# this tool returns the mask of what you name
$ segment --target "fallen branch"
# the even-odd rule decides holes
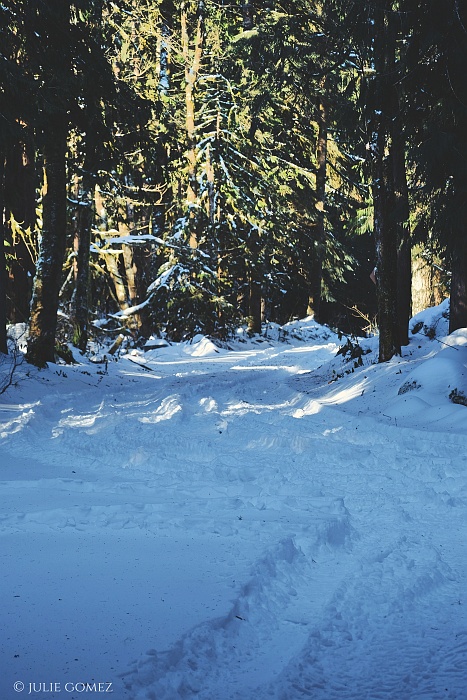
[[[0,354],[0,395],[4,393],[8,388],[14,384],[13,378],[17,368],[22,362],[23,355],[19,349],[17,342],[10,339],[10,344],[12,347],[12,351],[7,355]],[[6,371],[3,375],[3,371],[6,366]]]

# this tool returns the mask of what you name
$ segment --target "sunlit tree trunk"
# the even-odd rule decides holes
[[[124,278],[121,273],[119,263],[119,259],[120,253],[109,250],[105,251],[105,261],[107,269],[112,280],[115,291],[116,299],[121,310],[125,310],[129,307],[127,291]]]
[[[139,244],[133,245],[123,245],[123,259],[128,290],[129,302],[131,307],[136,307],[145,301],[145,291],[147,287],[144,271],[145,265],[144,254],[146,247]],[[130,326],[140,334],[147,337],[150,331],[150,324],[146,307],[143,307],[132,315]]]
[[[119,269],[124,273],[124,285],[127,298],[126,308],[137,307],[145,299],[145,291],[142,282],[144,276],[142,256],[138,254],[139,244],[127,243],[123,243],[121,247],[122,249],[122,264]],[[137,222],[135,219],[135,207],[134,202],[128,200],[125,206],[121,208],[121,220],[118,227],[121,236],[128,236],[134,234],[137,227]],[[145,335],[147,332],[147,324],[143,320],[144,315],[138,310],[130,314],[127,320],[127,324],[132,331]],[[125,180],[130,192],[133,188],[133,181],[131,175],[127,173]]]
[[[9,279],[7,283],[9,302],[9,315],[12,323],[27,322],[29,317],[29,310],[35,266],[34,250],[35,244],[36,203],[35,198],[35,158],[33,150],[25,144],[17,143],[8,148],[5,167],[5,228],[10,228],[9,234],[5,229],[5,236],[10,240],[12,257],[10,264]],[[13,222],[10,217],[14,219],[16,231],[13,230]]]
[[[416,246],[413,248],[412,261],[412,312],[414,315],[426,309],[440,304],[449,293],[443,282],[442,269],[442,261],[433,251],[430,246],[431,240],[430,237],[424,246]]]
[[[196,31],[194,41],[194,49],[190,51],[189,27],[187,2],[182,2],[181,21],[181,28],[182,50],[185,67],[185,101],[186,113],[185,120],[187,149],[186,153],[188,168],[187,179],[187,199],[190,220],[195,218],[194,208],[197,200],[198,187],[196,174],[197,168],[197,158],[195,128],[195,101],[194,92],[202,61],[205,34],[203,10],[203,2],[199,0],[197,7]],[[197,248],[198,244],[197,235],[192,225],[190,231],[190,244],[192,248]]]
[[[449,334],[460,328],[467,328],[467,244],[461,240],[453,252],[451,266],[451,284],[450,307]]]

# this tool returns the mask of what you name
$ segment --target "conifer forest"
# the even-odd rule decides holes
[[[467,7],[461,0],[4,0],[0,9],[0,351],[7,353],[7,325],[23,323],[29,327],[27,359],[42,367],[72,344],[84,353],[91,339],[122,334],[137,346],[152,336],[177,341],[202,333],[222,344],[241,323],[257,334],[267,322],[282,324],[308,315],[345,333],[359,335],[378,328],[380,363],[390,359],[408,343],[410,315],[450,296],[450,332],[467,325]]]

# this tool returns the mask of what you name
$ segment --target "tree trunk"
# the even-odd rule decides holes
[[[253,276],[250,272],[249,281],[249,320],[248,329],[250,333],[256,334],[260,334],[262,329],[262,307],[261,288],[261,284],[253,278]]]
[[[390,82],[393,77],[391,70],[394,66],[392,62],[394,35],[385,2],[379,2],[374,9],[374,28],[375,32],[374,51],[374,61],[376,73],[374,81],[373,105],[370,101],[372,131],[377,135],[373,147],[373,174],[374,228],[377,268],[377,286],[379,341],[379,362],[384,362],[401,353],[399,335],[397,308],[397,245],[398,233],[395,215],[394,164],[391,152],[392,119],[394,114],[392,86]]]
[[[41,77],[40,110],[42,122],[42,148],[45,182],[42,213],[43,223],[31,303],[30,328],[27,355],[28,361],[39,366],[55,361],[55,347],[60,288],[66,241],[67,211],[67,191],[66,162],[70,99],[71,52],[70,30],[71,4],[60,0],[49,0],[39,6],[38,15],[47,44]]]
[[[376,245],[378,318],[379,334],[379,362],[384,362],[401,353],[400,347],[397,311],[397,242],[396,233],[391,223],[393,208],[391,165],[390,157],[386,156],[382,158],[377,157],[377,161],[375,165],[375,180],[373,184],[375,241]],[[377,140],[383,141],[383,137]]]
[[[461,242],[453,252],[452,259],[451,293],[450,300],[449,334],[460,328],[467,328],[467,244]]]
[[[122,310],[137,306],[144,300],[145,292],[142,282],[144,275],[143,270],[138,267],[144,263],[139,252],[139,244],[130,244],[122,243],[122,262],[119,266],[118,260],[107,257],[108,262],[113,266],[113,277],[119,302]],[[128,200],[125,207],[121,207],[118,229],[121,236],[130,236],[136,227],[134,203]],[[147,335],[148,324],[143,321],[143,316],[138,310],[126,317],[127,326],[136,334],[140,333]],[[125,181],[130,188],[134,185],[130,174],[126,174]]]
[[[195,210],[198,188],[196,173],[197,167],[197,160],[195,126],[195,107],[194,92],[199,73],[203,53],[205,28],[204,27],[203,4],[200,0],[197,4],[197,26],[193,54],[191,58],[186,2],[182,3],[181,23],[182,49],[185,67],[185,103],[186,113],[185,120],[187,151],[186,152],[188,164],[187,198],[189,218],[191,222],[190,231],[190,246],[197,249],[198,241],[194,223],[196,217]]]
[[[415,246],[413,250],[412,263],[413,274],[412,277],[412,310],[413,316],[426,309],[440,304],[446,296],[449,296],[449,291],[445,286],[443,282],[442,269],[442,261],[433,250],[429,240],[424,246]]]
[[[261,243],[259,233],[257,229],[253,229],[250,233],[249,252],[250,259],[247,261],[248,285],[248,313],[249,319],[248,328],[250,332],[260,334],[262,329],[262,280],[260,258],[260,251]]]
[[[327,155],[328,123],[327,107],[323,98],[319,96],[317,100],[317,115],[318,131],[316,151],[317,169],[316,176],[315,205],[317,216],[311,273],[311,284],[309,306],[313,313],[315,321],[319,323],[323,323],[322,312],[322,303],[323,258],[325,242],[325,206],[327,170]],[[324,90],[325,86],[324,80],[319,88]]]
[[[74,239],[75,256],[74,260],[75,286],[72,301],[71,319],[74,326],[73,339],[73,344],[83,352],[86,350],[89,332],[90,267],[90,255],[91,233],[94,216],[94,192],[95,186],[93,174],[85,170],[81,182],[77,182],[77,199],[78,203],[76,207]]]
[[[5,233],[4,218],[5,207],[4,200],[4,187],[5,165],[5,155],[0,150],[0,353],[7,354],[8,350],[7,343],[6,318],[6,267],[4,247],[4,231]]]
[[[139,244],[129,245],[123,245],[123,256],[128,292],[130,306],[137,306],[145,300],[145,291],[147,287],[144,283],[144,257],[145,246]],[[144,307],[133,314],[131,318],[131,327],[144,337],[148,337],[150,327],[148,315],[146,307]]]
[[[398,114],[393,121],[393,129],[391,149],[393,168],[395,211],[397,231],[397,310],[399,342],[402,347],[409,344],[408,326],[412,311],[411,304],[412,295],[411,282],[412,278],[411,263],[411,249],[409,215],[409,204],[405,157],[405,143],[402,135],[400,119]]]
[[[66,114],[59,114],[50,118],[47,132],[44,136],[43,152],[46,183],[46,192],[43,199],[43,226],[32,299],[30,329],[27,354],[28,361],[39,366],[55,361],[55,341],[62,269],[66,244],[66,204],[67,200],[66,179],[66,159],[68,127]]]
[[[35,270],[35,262],[33,250],[35,241],[34,232],[36,219],[35,182],[35,165],[34,152],[24,144],[18,143],[8,149],[5,168],[5,229],[11,228],[9,237],[12,247],[13,259],[11,259],[8,289],[10,311],[9,315],[12,323],[27,322],[29,317],[29,309],[32,290],[32,282]],[[14,232],[9,224],[10,214],[21,229],[21,233]]]
[[[382,50],[386,52],[386,75],[385,80],[390,81],[387,92],[390,96],[387,117],[389,121],[388,130],[388,135],[390,139],[390,152],[392,160],[392,169],[394,204],[394,216],[397,239],[397,309],[398,343],[405,346],[409,344],[408,325],[411,315],[411,249],[409,215],[409,200],[405,156],[406,146],[401,116],[400,99],[400,72],[397,64],[396,53],[396,30],[394,17],[390,6],[386,16],[385,27],[385,46]]]
[[[119,268],[119,257],[120,253],[114,252],[110,250],[105,250],[105,260],[106,266],[112,280],[115,290],[117,300],[121,310],[125,310],[129,307],[127,290],[125,284],[124,278],[123,278]]]
[[[254,15],[253,0],[245,0],[242,4],[243,24],[243,28],[246,32],[254,28]]]

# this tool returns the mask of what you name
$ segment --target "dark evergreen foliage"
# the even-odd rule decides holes
[[[54,360],[59,304],[69,317],[69,339],[84,352],[93,330],[92,319],[105,317],[116,326],[123,322],[135,339],[162,332],[177,340],[200,332],[225,339],[238,322],[247,322],[252,333],[260,332],[263,320],[281,322],[306,314],[353,332],[372,322],[377,300],[381,362],[389,359],[409,341],[411,243],[435,245],[451,270],[451,330],[467,325],[466,240],[467,165],[466,19],[464,6],[456,0],[376,0],[346,0],[219,3],[208,0],[117,0],[27,0],[5,0],[0,6],[0,149],[2,170],[1,207],[9,277],[7,290],[4,264],[0,287],[1,326],[27,317],[31,272],[35,272],[28,357],[38,364]],[[377,293],[367,280],[377,262]]]

